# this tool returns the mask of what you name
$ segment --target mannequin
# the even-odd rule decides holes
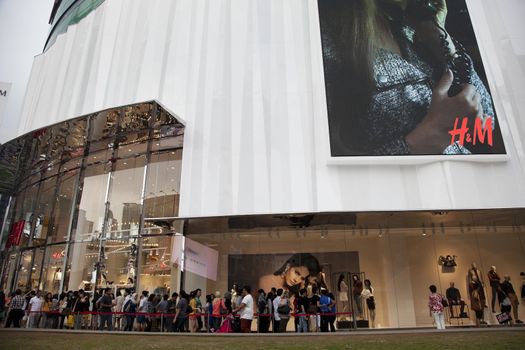
[[[487,324],[483,319],[484,315],[484,308],[487,307],[486,303],[486,299],[482,280],[480,279],[481,273],[477,267],[475,263],[472,263],[467,276],[469,296],[471,301],[471,309],[475,311],[476,317],[476,325],[478,326],[481,324]]]
[[[491,267],[488,273],[488,277],[492,293],[491,305],[491,309],[494,314],[495,311],[495,303],[500,285],[501,279],[499,275],[497,274],[495,266],[491,266]]]
[[[348,293],[349,289],[347,284],[345,282],[344,278],[344,274],[340,274],[337,287],[338,291],[338,298],[340,302],[341,302],[343,306],[342,311],[343,315],[340,320],[346,320],[347,318],[346,312],[347,313],[349,309],[348,304]]]
[[[376,309],[374,296],[373,293],[373,288],[371,285],[371,281],[367,279],[364,282],[364,287],[361,294],[362,299],[364,299],[367,305],[369,312],[370,329],[371,328],[375,328],[375,319],[376,313],[375,309]]]
[[[363,290],[363,284],[362,282],[357,274],[353,274],[352,276],[353,284],[353,288],[352,292],[354,300],[356,307],[356,316],[358,317],[362,317],[362,303],[361,294]]]

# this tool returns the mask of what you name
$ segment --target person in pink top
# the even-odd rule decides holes
[[[430,316],[434,318],[434,321],[436,325],[437,329],[445,329],[444,314],[443,297],[437,293],[437,289],[435,285],[431,285],[429,288],[431,293],[429,296],[429,304]]]
[[[222,299],[219,291],[215,291],[215,298],[213,299],[212,306],[212,326],[211,328],[215,331],[217,331],[221,325],[222,320],[222,316],[226,314],[227,309],[224,302],[224,299]]]

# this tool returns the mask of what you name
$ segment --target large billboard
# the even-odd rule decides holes
[[[470,18],[464,0],[445,1],[413,0],[402,1],[388,0],[318,0],[331,153],[331,157],[358,156],[469,154],[504,154],[505,150],[497,118]]]
[[[228,256],[228,286],[236,285],[240,287],[248,285],[254,290],[261,289],[268,291],[272,288],[282,288],[291,292],[295,292],[310,285],[326,288],[331,291],[335,291],[338,277],[342,274],[359,271],[359,253],[355,251],[345,252],[301,253],[275,254],[232,254]]]

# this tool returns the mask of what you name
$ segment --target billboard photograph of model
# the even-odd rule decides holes
[[[506,153],[478,47],[465,1],[376,0],[372,1],[335,1],[318,1],[322,44],[331,151],[332,157],[351,156],[423,155],[458,154],[502,154]]]

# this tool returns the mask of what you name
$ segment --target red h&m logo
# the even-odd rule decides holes
[[[462,146],[466,143],[470,143],[476,145],[477,139],[481,144],[485,144],[485,137],[487,137],[487,143],[491,146],[493,146],[493,118],[489,117],[485,119],[485,124],[480,117],[475,118],[474,129],[473,134],[471,134],[468,125],[469,118],[464,117],[461,123],[461,127],[458,128],[459,118],[456,118],[453,129],[448,132],[451,136],[451,144],[454,144],[456,141],[456,137],[459,137],[458,143]]]

